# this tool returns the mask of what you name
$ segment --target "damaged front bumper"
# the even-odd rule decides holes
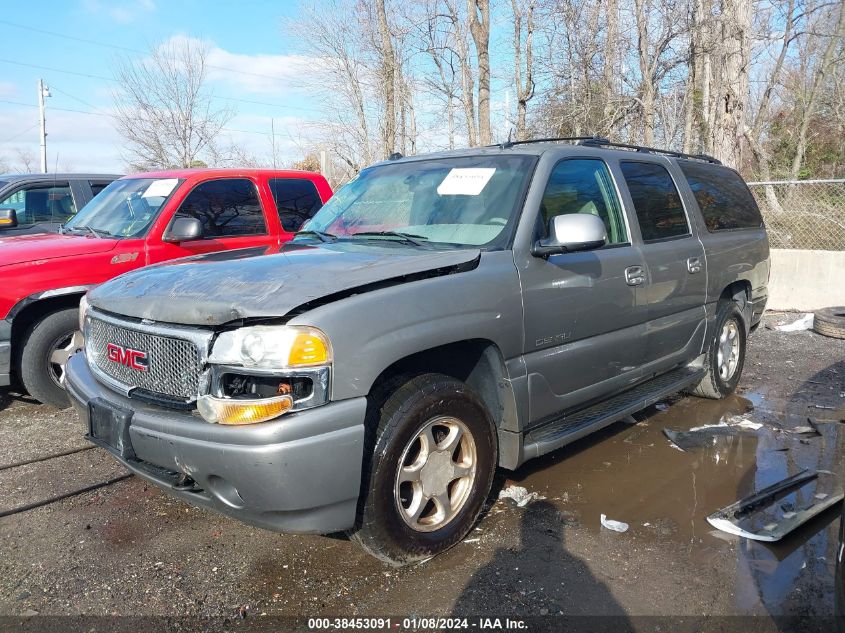
[[[130,399],[100,384],[92,374],[83,353],[72,356],[66,368],[66,386],[74,407],[89,432],[89,439],[106,448],[132,472],[190,503],[213,509],[256,526],[280,532],[305,533],[327,533],[349,529],[354,523],[361,478],[366,398],[345,400],[286,415],[274,421],[235,427],[210,424],[191,412],[168,409]],[[109,431],[115,434],[107,442],[97,438]],[[108,431],[106,425],[120,428]]]

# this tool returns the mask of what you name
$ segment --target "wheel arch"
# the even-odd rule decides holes
[[[19,302],[13,309],[8,318],[12,323],[11,335],[13,366],[16,371],[21,350],[20,342],[27,331],[36,323],[49,314],[68,308],[77,307],[87,288],[72,288],[65,292],[55,291],[50,294],[42,293],[27,298]]]
[[[402,381],[424,373],[441,373],[466,383],[482,399],[490,414],[497,431],[519,429],[518,411],[515,396],[501,350],[495,343],[487,339],[468,339],[438,346],[411,354],[395,361],[380,373],[370,389],[370,398],[373,406],[379,406],[381,400],[394,387],[397,380]]]
[[[746,333],[748,334],[751,326],[753,305],[751,301],[752,291],[752,287],[750,281],[742,279],[732,282],[722,290],[719,298],[719,302],[726,301],[734,301],[738,306],[742,315]]]

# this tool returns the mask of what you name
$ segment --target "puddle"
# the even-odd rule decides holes
[[[832,602],[832,577],[838,539],[838,505],[773,545],[753,542],[716,531],[705,519],[716,510],[806,468],[841,472],[845,447],[845,424],[835,422],[819,425],[823,437],[808,438],[782,431],[806,423],[806,407],[785,398],[768,399],[764,393],[748,391],[718,402],[691,397],[674,399],[666,410],[653,407],[638,415],[639,424],[618,423],[549,456],[530,462],[513,476],[514,482],[542,495],[561,509],[576,512],[582,525],[599,533],[601,513],[630,525],[630,534],[639,541],[656,542],[667,539],[688,544],[695,559],[706,565],[714,550],[736,551],[736,606],[741,613],[778,613],[790,610],[790,602],[800,603],[800,592],[814,591],[821,600]],[[715,436],[702,447],[684,452],[673,446],[662,432],[666,427],[679,431],[734,421],[736,416],[764,424],[757,432]]]

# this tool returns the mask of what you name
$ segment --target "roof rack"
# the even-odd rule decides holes
[[[621,143],[610,142],[609,140],[601,138],[594,138],[584,140],[579,142],[580,145],[618,148],[630,150],[643,153],[660,154],[678,158],[698,160],[715,164],[723,164],[719,160],[711,156],[704,154],[689,154],[657,148]]]
[[[637,145],[612,142],[608,139],[597,135],[591,136],[561,137],[556,137],[504,142],[500,144],[488,146],[504,149],[517,145],[552,142],[569,142],[588,147],[603,147],[624,149],[642,153],[659,154],[679,158],[697,160],[715,164],[723,164],[717,158],[704,154],[688,154],[669,150]]]
[[[509,140],[501,143],[488,146],[489,147],[498,147],[502,149],[506,149],[516,145],[521,145],[537,143],[554,142],[567,142],[600,141],[610,143],[607,139],[594,135],[592,136],[556,137],[533,139],[514,141]]]

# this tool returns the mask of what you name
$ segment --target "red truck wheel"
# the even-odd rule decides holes
[[[21,381],[29,394],[38,401],[59,408],[67,408],[70,404],[68,397],[60,382],[64,369],[64,364],[69,356],[80,347],[77,333],[78,323],[78,309],[68,308],[48,314],[30,328],[24,339],[19,364]]]

